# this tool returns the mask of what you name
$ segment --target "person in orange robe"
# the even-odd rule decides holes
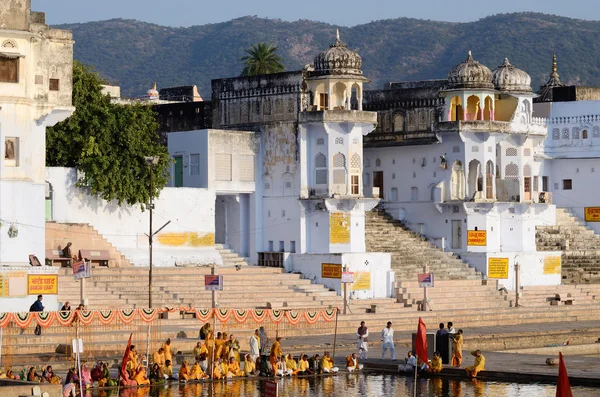
[[[150,382],[146,375],[146,371],[143,365],[138,365],[138,367],[135,375],[133,379],[134,380],[136,381],[138,385],[148,385],[151,383]]]
[[[462,329],[459,329],[457,334],[451,336],[454,342],[453,351],[452,361],[451,365],[456,367],[460,367],[463,359],[462,355],[463,343],[463,333]]]
[[[277,361],[283,354],[282,350],[281,349],[281,343],[280,343],[282,339],[281,337],[277,337],[271,348],[269,360],[272,368],[272,371],[275,375],[277,372]]]
[[[183,382],[190,380],[191,371],[188,363],[187,360],[184,360],[179,370],[179,376],[178,374],[179,381],[185,381]]]
[[[236,361],[234,357],[229,358],[228,367],[228,377],[244,376],[246,374],[240,368],[240,366],[237,360]]]
[[[199,380],[203,379],[208,378],[208,375],[206,375],[200,366],[197,362],[192,366],[190,376],[190,380]]]
[[[471,352],[471,353],[475,358],[474,364],[475,365],[466,367],[465,370],[468,376],[475,378],[479,372],[485,370],[485,357],[482,355],[480,350],[479,349]]]

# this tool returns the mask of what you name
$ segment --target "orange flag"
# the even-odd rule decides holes
[[[558,376],[556,393],[556,397],[572,397],[572,394],[569,380],[566,368],[563,357],[561,352],[559,352],[559,369]]]
[[[120,372],[120,377],[127,380],[127,376],[125,376],[126,372],[126,367],[129,360],[129,354],[131,346],[132,338],[132,334],[131,332],[129,339],[122,362]]]
[[[418,327],[415,344],[415,353],[418,357],[422,361],[429,366],[428,361],[428,348],[426,332],[426,326],[421,317],[419,317],[419,322]]]

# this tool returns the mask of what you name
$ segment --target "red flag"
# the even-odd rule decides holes
[[[557,385],[556,393],[556,397],[572,397],[572,394],[569,380],[566,368],[563,357],[561,352],[559,352],[559,367]]]
[[[429,366],[428,359],[428,349],[426,331],[426,326],[421,317],[419,317],[419,323],[416,337],[415,346],[415,353],[418,357],[422,361]]]
[[[131,332],[129,339],[123,358],[120,371],[120,377],[124,379],[128,378],[129,377],[125,376],[126,371],[126,367],[129,360],[129,356],[131,345],[132,338],[132,334]]]

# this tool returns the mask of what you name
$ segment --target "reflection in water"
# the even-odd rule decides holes
[[[329,377],[303,378],[290,378],[278,380],[281,397],[311,396],[324,397],[342,396],[347,397],[377,397],[381,396],[408,397],[413,396],[414,378],[393,375],[369,375],[364,374],[341,374]],[[417,397],[477,397],[494,396],[517,397],[551,397],[555,395],[555,385],[546,385],[488,382],[477,380],[459,381],[436,378],[437,379],[418,379],[417,384]],[[263,395],[264,382],[250,381],[240,379],[235,381],[181,385],[177,384],[156,388],[148,388],[121,390],[118,397],[238,397],[259,397]],[[573,387],[574,395],[600,395],[600,390],[592,388]],[[116,391],[96,391],[87,393],[85,397],[117,397]]]

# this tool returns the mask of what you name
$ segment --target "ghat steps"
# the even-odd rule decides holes
[[[230,249],[228,245],[219,244],[215,244],[215,248],[222,258],[223,264],[225,266],[244,266],[248,265],[247,258],[242,257],[237,253],[231,249]]]
[[[556,225],[550,226],[536,226],[536,242],[538,251],[562,250],[562,277],[564,283],[595,283],[600,282],[600,236],[587,226],[567,209],[563,208],[556,208]]]
[[[416,280],[416,275],[422,272],[425,264],[429,264],[429,270],[434,273],[437,280],[460,280],[465,279],[482,280],[481,273],[470,267],[466,263],[454,256],[454,254],[442,251],[428,242],[420,235],[409,230],[402,222],[395,220],[383,211],[366,212],[365,238],[367,251],[372,252],[387,252],[391,254],[392,268],[396,273],[396,280]]]

